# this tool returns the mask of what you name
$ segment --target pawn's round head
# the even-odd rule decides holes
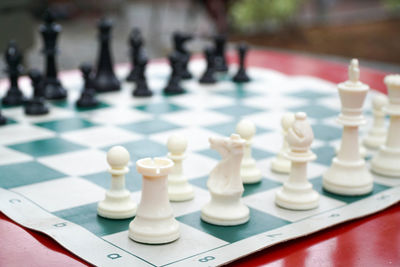
[[[171,154],[179,155],[184,153],[187,147],[187,140],[185,136],[177,134],[173,134],[175,135],[171,135],[168,139],[167,144],[168,149]]]
[[[372,100],[372,104],[374,109],[379,110],[380,110],[385,106],[388,104],[388,100],[387,96],[382,94],[377,94],[379,95],[374,96]]]
[[[286,112],[282,117],[281,122],[281,126],[286,133],[293,124],[295,120],[295,116],[294,113],[290,112]]]
[[[238,133],[242,139],[248,140],[252,139],[256,132],[256,128],[254,123],[251,121],[246,119],[243,119],[237,124],[236,129],[236,133]]]
[[[123,147],[121,146],[114,146],[108,151],[107,156],[107,161],[111,168],[116,169],[121,169],[128,165],[130,158],[129,152]]]

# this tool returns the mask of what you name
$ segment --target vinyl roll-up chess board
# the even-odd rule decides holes
[[[74,105],[83,84],[78,73],[67,74],[61,78],[69,91],[68,101],[51,103],[49,115],[27,118],[20,107],[3,108],[3,114],[9,118],[9,124],[0,128],[0,210],[16,222],[28,228],[40,231],[48,235],[74,254],[93,264],[103,266],[164,266],[212,266],[225,263],[278,243],[316,232],[334,225],[380,211],[400,201],[400,180],[375,175],[373,193],[360,197],[345,197],[332,194],[322,190],[322,175],[330,164],[341,137],[341,127],[334,121],[341,110],[335,84],[311,76],[292,76],[264,68],[249,68],[252,83],[241,85],[230,82],[230,75],[221,75],[217,84],[209,86],[200,85],[197,80],[205,67],[204,60],[191,61],[190,68],[197,78],[183,83],[187,94],[165,97],[161,92],[168,79],[169,69],[166,63],[150,63],[148,73],[149,87],[154,90],[154,96],[147,99],[132,98],[133,85],[124,83],[121,92],[99,94],[100,105],[94,109],[77,109]],[[109,220],[97,216],[97,202],[103,199],[111,180],[105,154],[112,145],[123,145],[131,154],[131,169],[127,177],[127,186],[136,202],[140,201],[141,178],[134,168],[135,161],[141,158],[167,155],[166,142],[172,133],[183,133],[188,139],[188,154],[184,164],[184,172],[195,189],[195,198],[191,201],[171,204],[181,227],[181,238],[175,242],[164,245],[147,245],[136,243],[128,238],[128,225],[131,220]],[[227,227],[210,225],[200,220],[200,209],[210,198],[206,185],[208,175],[219,159],[218,154],[209,148],[208,136],[227,136],[234,132],[237,122],[243,118],[251,120],[257,125],[257,132],[253,142],[253,154],[263,174],[262,183],[246,186],[242,201],[250,208],[251,220],[244,225]],[[319,208],[307,211],[291,211],[279,208],[274,203],[274,193],[289,176],[271,173],[269,164],[280,148],[282,141],[280,124],[281,116],[288,111],[306,111],[316,137],[311,148],[318,158],[307,166],[309,180],[321,195]],[[366,119],[371,123],[371,90],[364,106]],[[23,79],[21,85],[28,96],[31,92],[29,82]],[[124,78],[129,70],[123,66],[117,70],[120,78]],[[367,125],[361,129],[361,135],[368,129]],[[368,151],[368,160],[375,152]],[[229,73],[236,72],[233,65]]]

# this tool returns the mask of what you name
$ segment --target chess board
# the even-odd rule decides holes
[[[190,62],[190,68],[197,78],[183,83],[187,94],[165,97],[162,92],[170,73],[167,63],[152,63],[148,67],[149,86],[154,92],[154,96],[146,99],[132,98],[133,85],[125,83],[119,92],[98,95],[101,105],[93,109],[77,109],[74,104],[80,93],[82,82],[79,72],[67,73],[61,77],[69,92],[69,101],[51,103],[51,114],[37,117],[26,117],[21,108],[3,108],[3,114],[9,118],[9,124],[0,128],[0,211],[21,225],[47,234],[72,253],[97,266],[213,266],[226,263],[272,245],[316,232],[334,225],[380,211],[400,201],[400,180],[376,175],[372,194],[361,197],[345,197],[332,194],[322,190],[322,175],[330,164],[341,137],[341,127],[334,122],[341,108],[334,83],[309,76],[289,76],[273,70],[253,67],[248,70],[253,82],[243,85],[234,84],[229,79],[235,71],[235,66],[231,66],[229,75],[220,75],[218,84],[205,86],[198,83],[197,79],[205,68],[205,62],[201,59]],[[195,189],[195,198],[191,201],[172,204],[176,218],[180,222],[181,238],[175,242],[164,245],[148,245],[136,243],[128,238],[128,225],[131,220],[109,220],[97,216],[97,202],[104,198],[105,191],[110,185],[106,153],[112,145],[123,145],[131,154],[130,172],[125,180],[135,202],[140,202],[141,177],[135,170],[135,161],[144,157],[165,156],[167,138],[173,133],[183,133],[188,139],[187,158],[184,162],[184,172]],[[263,174],[262,183],[244,186],[243,202],[250,208],[251,220],[243,225],[226,227],[210,225],[200,220],[200,209],[210,198],[206,185],[208,175],[219,159],[218,153],[209,148],[208,136],[227,136],[234,132],[237,122],[244,117],[256,123],[257,132],[253,142],[253,154]],[[318,158],[307,167],[309,180],[321,195],[319,208],[308,211],[291,211],[279,208],[274,203],[274,193],[289,176],[270,172],[270,162],[279,150],[282,143],[280,123],[281,117],[287,111],[306,111],[316,137],[311,148]],[[32,94],[28,79],[22,79],[21,84],[26,95]],[[365,104],[365,115],[371,123],[370,100],[371,91]],[[121,65],[117,71],[120,78],[127,76],[128,68]],[[368,129],[368,125],[361,129],[361,135]],[[374,151],[368,151],[369,160]]]

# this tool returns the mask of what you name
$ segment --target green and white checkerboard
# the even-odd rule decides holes
[[[254,81],[245,85],[236,85],[226,77],[220,77],[220,82],[211,86],[199,85],[195,79],[184,83],[187,94],[166,97],[160,93],[167,81],[169,69],[165,63],[150,64],[148,72],[149,86],[156,92],[153,97],[146,99],[132,98],[132,85],[124,84],[121,92],[98,95],[101,105],[94,109],[78,110],[74,105],[82,85],[80,73],[70,73],[61,78],[69,91],[69,102],[52,102],[50,114],[38,117],[26,117],[21,108],[4,108],[2,113],[10,119],[8,124],[0,128],[0,210],[23,226],[41,231],[49,235],[69,250],[91,263],[102,266],[129,266],[167,265],[180,266],[212,266],[224,263],[277,243],[312,233],[336,224],[382,210],[400,200],[400,180],[376,176],[373,193],[363,197],[344,197],[324,192],[320,178],[332,160],[334,149],[340,142],[341,128],[334,122],[340,108],[335,85],[317,78],[301,76],[287,76],[271,70],[255,68],[248,70]],[[195,189],[195,200],[172,204],[176,216],[181,225],[181,237],[178,241],[164,245],[147,245],[136,243],[128,238],[128,225],[131,220],[109,220],[97,216],[97,202],[103,199],[111,178],[107,171],[106,152],[113,145],[123,145],[131,154],[131,170],[127,177],[127,188],[132,191],[132,197],[136,202],[140,201],[141,178],[134,168],[134,162],[140,158],[167,155],[166,142],[172,133],[182,133],[189,139],[188,156],[184,163],[184,172]],[[245,186],[243,201],[250,207],[251,217],[250,222],[239,226],[225,227],[210,225],[200,220],[200,209],[210,198],[206,185],[209,172],[218,163],[219,155],[209,148],[208,136],[229,136],[234,130],[237,122],[243,118],[251,119],[258,128],[253,145],[253,154],[263,174],[262,183]],[[303,111],[307,113],[315,134],[312,149],[319,158],[308,165],[308,177],[321,196],[319,209],[307,211],[291,211],[282,209],[274,205],[274,193],[289,176],[270,173],[269,163],[279,150],[282,142],[280,118],[287,111]],[[204,68],[204,62],[198,59],[189,66],[197,78]],[[23,88],[26,94],[32,93],[28,81],[23,81]],[[117,70],[120,77],[124,77],[128,70],[122,67]],[[371,106],[367,98],[366,111]],[[366,112],[366,116],[370,120],[371,112]]]

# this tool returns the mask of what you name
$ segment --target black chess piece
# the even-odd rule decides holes
[[[213,48],[209,47],[207,48],[206,48],[204,52],[207,63],[207,67],[204,73],[200,79],[199,82],[202,84],[211,84],[216,83],[215,72],[215,67],[214,52],[215,52]]]
[[[95,78],[94,83],[96,92],[103,92],[116,91],[120,90],[120,83],[115,74],[113,68],[113,62],[111,52],[111,47],[110,45],[112,24],[111,20],[103,18],[98,24],[99,34],[100,47]]]
[[[185,45],[187,41],[189,41],[193,39],[193,35],[185,33],[177,32],[176,31],[173,35],[174,44],[175,46],[175,51],[180,54],[179,55],[181,59],[182,63],[182,66],[180,75],[182,79],[187,80],[185,79],[190,79],[192,78],[192,74],[190,73],[188,69],[188,65],[190,58],[190,52],[186,49]]]
[[[42,74],[37,70],[34,69],[29,72],[29,77],[30,77],[33,89],[33,97],[29,100],[27,102],[25,106],[25,114],[30,115],[43,115],[49,113],[49,109],[46,105],[44,95],[44,80]]]
[[[7,122],[7,118],[2,115],[1,110],[0,108],[0,126],[3,125],[5,125]]]
[[[215,70],[218,72],[227,72],[228,68],[225,56],[225,52],[226,42],[227,41],[226,36],[222,35],[217,35],[214,37],[215,49],[215,53],[214,57],[215,63]]]
[[[55,100],[59,100],[66,99],[67,95],[67,91],[62,85],[60,81],[57,76],[57,71],[56,56],[58,52],[57,43],[57,38],[62,29],[59,24],[55,23],[55,19],[53,14],[50,10],[46,10],[44,17],[44,23],[40,26],[39,30],[42,35],[43,40],[44,44],[44,48],[42,52],[45,56],[46,67],[45,72],[45,76],[43,82],[44,90],[44,94],[47,99]]]
[[[133,96],[138,97],[148,97],[152,96],[152,92],[148,87],[145,72],[148,61],[147,57],[143,54],[141,54],[138,59],[137,65],[138,71],[138,78],[136,81],[136,86],[133,92]]]
[[[87,63],[83,63],[80,67],[81,72],[84,80],[84,85],[80,98],[77,100],[76,105],[81,108],[83,108],[96,107],[99,103],[96,98],[96,90],[94,89],[93,82],[93,78],[92,65]]]
[[[138,77],[138,74],[137,63],[141,53],[142,53],[142,47],[144,43],[144,41],[140,31],[138,28],[133,28],[129,36],[130,55],[131,59],[131,70],[126,79],[127,81],[131,82],[135,82]]]
[[[178,53],[174,52],[168,56],[170,64],[171,68],[172,66],[172,71],[167,85],[164,89],[164,94],[170,95],[181,94],[185,92],[185,91],[180,85],[181,79],[182,79],[181,75],[182,73],[183,63],[182,59]]]
[[[233,81],[239,83],[243,83],[251,81],[246,71],[245,64],[245,59],[247,54],[248,48],[248,46],[244,43],[240,43],[237,48],[239,59],[239,67],[238,71],[234,77],[233,76]]]
[[[21,105],[24,101],[23,93],[21,91],[18,85],[18,80],[23,70],[22,64],[22,55],[18,49],[17,45],[16,45],[15,41],[10,41],[4,55],[7,66],[6,70],[5,70],[8,74],[10,85],[6,95],[2,100],[3,105],[14,106]]]

